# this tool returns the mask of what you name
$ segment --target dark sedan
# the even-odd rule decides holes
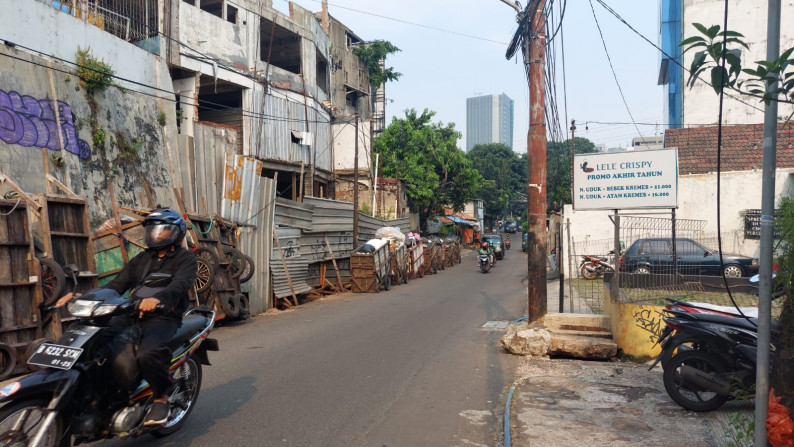
[[[723,262],[720,264],[720,255],[718,251],[712,250],[691,239],[683,238],[676,238],[675,243],[678,272],[685,275],[704,275],[719,276],[723,271],[726,277],[734,278],[752,276],[758,272],[758,260],[750,257],[732,254],[723,254]],[[674,272],[673,246],[671,238],[643,238],[635,241],[628,249],[620,259],[620,271],[639,273],[656,273],[669,274]]]

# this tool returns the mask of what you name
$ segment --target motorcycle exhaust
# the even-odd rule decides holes
[[[686,365],[682,365],[680,368],[680,376],[685,383],[690,383],[705,389],[716,393],[721,396],[726,396],[730,394],[730,384],[719,379],[710,374]]]

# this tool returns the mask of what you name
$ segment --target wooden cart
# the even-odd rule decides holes
[[[388,291],[391,286],[391,276],[389,273],[391,262],[391,257],[387,243],[372,253],[363,253],[359,251],[351,253],[350,259],[352,286],[352,292],[361,293],[375,293],[380,291],[381,287]]]
[[[390,269],[391,283],[394,284],[401,284],[399,283],[407,284],[408,278],[407,272],[408,254],[405,244],[400,244],[390,250]]]
[[[418,277],[424,277],[425,271],[424,266],[425,264],[424,247],[422,243],[417,243],[408,249],[408,260],[407,271],[409,279],[414,279]]]
[[[435,241],[423,240],[423,255],[422,276],[425,274],[436,274],[438,269],[437,266],[437,262],[439,250],[439,246]]]
[[[25,351],[29,344],[42,336],[41,318],[39,310],[42,302],[42,294],[39,280],[40,266],[36,258],[28,203],[20,198],[15,199],[0,199],[0,381],[8,377],[27,371]]]

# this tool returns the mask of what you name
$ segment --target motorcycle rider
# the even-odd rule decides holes
[[[493,265],[495,264],[495,260],[494,253],[492,245],[489,242],[485,241],[480,245],[479,253],[482,254],[486,254],[488,255],[490,264]]]
[[[151,313],[160,305],[164,310],[156,315],[149,315],[141,324],[142,330],[136,358],[142,376],[151,386],[153,394],[153,404],[144,421],[144,425],[151,427],[166,424],[169,414],[167,391],[170,385],[169,368],[172,352],[167,346],[181,324],[183,313],[187,310],[189,303],[188,291],[193,285],[196,276],[197,264],[195,256],[181,245],[187,230],[185,218],[173,209],[161,208],[153,211],[144,219],[145,241],[148,248],[130,260],[113,280],[104,286],[121,294],[138,286],[149,273],[166,273],[171,275],[170,283],[152,296],[140,299],[138,318]],[[135,323],[130,316],[116,316],[102,335],[102,341],[108,343],[123,330]],[[61,306],[80,294],[69,293],[58,300],[56,306]]]

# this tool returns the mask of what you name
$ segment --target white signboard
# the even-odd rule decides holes
[[[573,195],[573,206],[575,210],[669,208],[677,208],[678,161],[676,148],[667,148],[659,150],[633,151],[606,153],[578,154],[574,156]]]

